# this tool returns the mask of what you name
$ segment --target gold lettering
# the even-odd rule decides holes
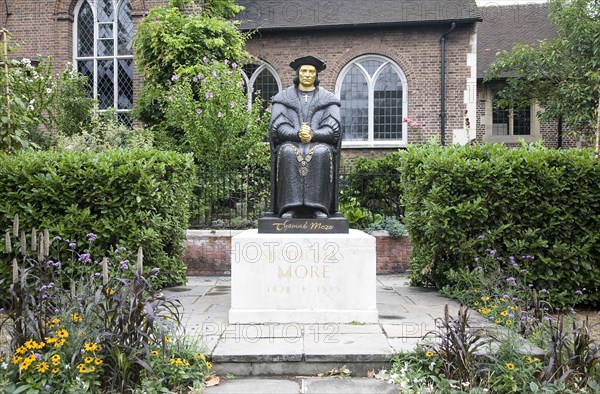
[[[330,279],[331,277],[330,266],[324,265],[304,265],[290,265],[285,267],[281,265],[278,266],[278,278],[286,278],[290,279],[295,278],[302,279],[309,278]]]
[[[291,278],[292,276],[291,266],[288,266],[286,271],[284,272],[281,266],[278,266],[278,278]]]
[[[285,222],[276,222],[271,225],[275,226],[276,231],[280,231],[284,232],[288,230],[299,229],[304,229],[304,230],[308,229],[308,221],[300,224],[288,223],[290,222],[286,220]]]
[[[315,223],[311,223],[311,230],[324,230],[329,231],[333,229],[335,227],[332,225],[328,225],[324,224],[321,222],[313,222]]]

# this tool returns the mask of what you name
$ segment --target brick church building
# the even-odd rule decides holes
[[[290,60],[308,53],[327,62],[327,69],[320,75],[321,86],[337,94],[342,103],[343,145],[347,156],[380,154],[406,146],[410,143],[423,143],[434,137],[446,144],[465,144],[473,141],[515,143],[522,138],[528,141],[542,140],[549,147],[567,146],[573,142],[562,137],[557,124],[539,124],[534,114],[540,108],[501,109],[494,105],[494,96],[503,81],[483,84],[484,72],[497,50],[510,49],[515,42],[531,43],[556,36],[555,29],[547,20],[547,5],[477,7],[475,0],[390,0],[368,1],[360,0],[330,1],[238,0],[246,8],[238,17],[242,29],[254,32],[246,47],[255,60],[244,66],[247,82],[267,100],[278,91],[292,84],[293,72],[288,66]],[[0,26],[8,30],[20,48],[11,54],[13,58],[52,56],[59,69],[71,62],[92,81],[93,93],[103,109],[114,107],[125,116],[133,107],[140,80],[136,75],[132,46],[136,26],[151,8],[167,4],[165,0],[0,0]]]

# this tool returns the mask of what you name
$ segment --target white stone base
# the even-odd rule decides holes
[[[255,230],[247,230],[232,238],[231,259],[231,308],[229,312],[229,322],[243,324],[278,323],[348,323],[352,322],[373,323],[379,322],[376,306],[376,238],[357,230],[350,230],[350,234],[260,234]]]

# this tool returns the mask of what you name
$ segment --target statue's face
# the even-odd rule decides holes
[[[314,88],[314,83],[316,79],[317,73],[316,68],[311,65],[302,65],[299,70],[299,76],[300,88],[304,90],[308,90]]]

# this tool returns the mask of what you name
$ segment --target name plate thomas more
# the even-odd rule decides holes
[[[317,220],[309,220],[303,221],[293,220],[295,221],[288,220],[284,220],[286,221],[281,221],[270,223],[273,227],[276,232],[285,232],[292,231],[305,230],[306,232],[315,231],[323,232],[324,231],[332,231],[334,228],[334,226],[325,222]]]

